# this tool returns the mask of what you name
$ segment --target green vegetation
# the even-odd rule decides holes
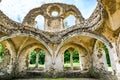
[[[2,59],[3,53],[3,47],[1,43],[0,45],[0,64],[3,60],[3,57]]]
[[[40,50],[39,55],[39,64],[42,64],[43,66],[45,59],[45,52],[42,50]]]
[[[108,49],[104,43],[104,48],[106,55],[107,63],[110,68],[111,66],[111,65],[109,53]]]
[[[37,54],[39,54],[39,59],[38,63],[42,65],[44,64],[45,56],[45,52],[42,50],[40,50]],[[30,56],[30,64],[35,64],[36,63],[36,51],[34,49],[30,54],[29,58]]]
[[[79,67],[81,65],[78,63],[73,63],[74,67]],[[64,67],[70,67],[70,63],[66,63],[65,62]]]
[[[3,54],[3,47],[1,43],[0,46],[0,58]]]
[[[74,50],[72,54],[73,56],[72,55],[73,59],[73,66],[75,67],[79,67],[79,55],[78,51]],[[64,54],[64,67],[70,67],[70,54],[68,50],[66,50]]]
[[[66,50],[64,54],[64,63],[70,63],[70,54],[68,50]]]
[[[29,64],[29,67],[35,67],[35,64]],[[39,64],[38,67],[44,67],[44,65]]]
[[[36,62],[36,51],[34,49],[30,54],[30,64],[35,64]]]
[[[79,63],[79,55],[78,51],[74,50],[73,53],[73,63]]]

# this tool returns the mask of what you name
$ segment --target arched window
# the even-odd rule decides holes
[[[44,68],[45,58],[45,54],[44,50],[40,50],[38,51],[34,50],[30,53],[29,58],[29,68],[35,68],[39,69],[40,68]]]
[[[93,63],[94,61],[93,65],[97,68],[102,70],[111,71],[112,71],[111,63],[108,49],[106,45],[100,41],[97,40],[95,44],[93,58]]]
[[[68,17],[64,19],[64,28],[66,29],[75,25],[75,21],[76,19],[74,15],[69,15]]]
[[[35,20],[36,23],[35,26],[37,29],[44,30],[44,17],[42,15],[38,15]]]
[[[79,55],[78,51],[74,50],[71,52],[68,50],[67,49],[64,53],[64,66],[65,70],[76,70],[80,69],[79,56]]]

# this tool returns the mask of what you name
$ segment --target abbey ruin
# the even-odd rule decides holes
[[[88,19],[84,19],[79,10],[73,5],[66,4],[60,3],[52,3],[44,4],[41,6],[37,8],[30,10],[28,14],[24,17],[24,19],[22,23],[18,23],[14,21],[13,21],[9,18],[0,10],[0,43],[3,45],[4,49],[4,58],[3,62],[0,63],[0,80],[3,79],[9,79],[21,77],[54,77],[52,78],[59,77],[80,77],[87,78],[91,77],[96,78],[100,80],[120,80],[120,0],[98,0],[98,3],[96,8],[92,14]],[[44,68],[40,69],[29,69],[29,61],[28,57],[30,53],[32,50],[36,50],[37,53],[39,49],[40,50],[45,50],[45,64]],[[79,59],[80,65],[76,68],[73,66],[72,57],[70,57],[70,62],[71,64],[69,69],[65,69],[64,64],[64,53],[67,49],[71,54],[69,55],[72,56],[72,52],[73,50],[77,50],[79,54]],[[76,20],[75,21],[75,25],[66,29],[63,23],[63,20],[69,16],[70,14],[74,15]],[[39,15],[45,16],[44,17],[44,30],[40,30],[36,28],[35,27],[35,23],[36,25],[35,18]],[[108,49],[111,62],[112,72],[108,71],[108,66],[106,61],[105,52],[103,48],[105,43]],[[53,16],[51,13],[55,11],[59,13],[58,14],[57,16]]]

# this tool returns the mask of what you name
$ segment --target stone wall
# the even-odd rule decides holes
[[[119,5],[118,6],[119,1],[115,0],[114,0],[110,2],[102,1],[98,0],[98,4],[95,10],[92,15],[88,19],[84,19],[81,14],[79,10],[73,5],[64,4],[60,3],[53,3],[45,4],[40,7],[31,10],[25,17],[22,24],[16,22],[9,19],[1,10],[0,13],[0,41],[3,45],[7,47],[10,52],[10,59],[9,68],[8,68],[6,73],[5,73],[1,71],[0,74],[1,72],[0,78],[11,77],[11,78],[15,77],[19,77],[21,76],[25,77],[26,75],[29,76],[34,73],[35,73],[34,78],[37,74],[40,77],[42,71],[44,73],[43,77],[65,77],[69,75],[71,75],[71,77],[92,77],[97,78],[99,75],[99,78],[111,80],[112,78],[115,80],[117,75],[119,77],[120,72],[119,70],[120,62],[119,55],[120,53],[119,48],[120,44],[119,40],[120,36],[119,37],[120,32],[119,23],[119,15],[117,19],[117,14],[119,14]],[[38,48],[45,51],[45,65],[44,70],[38,69],[35,71],[36,69],[32,70],[32,71],[28,69],[28,58],[30,51],[35,49]],[[81,63],[78,70],[74,70],[71,66],[71,69],[66,71],[64,69],[64,54],[65,50],[72,49],[70,48],[75,49],[79,52],[79,56],[81,59]],[[76,24],[73,26],[64,30],[63,20],[68,16],[71,14],[74,15],[76,19]],[[109,51],[113,71],[110,74],[107,70],[106,62],[105,53],[103,49],[103,45],[104,43],[107,47]],[[41,30],[35,28],[35,18],[39,15],[43,15],[45,19],[45,31]],[[57,17],[52,16],[51,14],[53,11],[57,11],[59,13]],[[113,5],[111,3],[112,2],[116,5]],[[111,9],[115,9],[112,12]],[[113,6],[111,8],[110,5],[112,5]],[[109,78],[108,76],[113,76]],[[115,26],[114,30],[113,26]],[[61,73],[61,75],[57,74]],[[72,60],[71,63],[72,65]]]

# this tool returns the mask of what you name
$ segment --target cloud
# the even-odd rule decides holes
[[[32,9],[36,7],[38,7],[45,3],[50,3],[57,2],[69,4],[73,4],[77,6],[77,8],[81,11],[82,15],[86,18],[88,18],[93,11],[96,5],[92,5],[95,4],[96,4],[97,1],[95,0],[2,0],[2,2],[0,4],[0,10],[1,10],[10,18],[18,22],[22,22],[23,19],[28,12]]]

